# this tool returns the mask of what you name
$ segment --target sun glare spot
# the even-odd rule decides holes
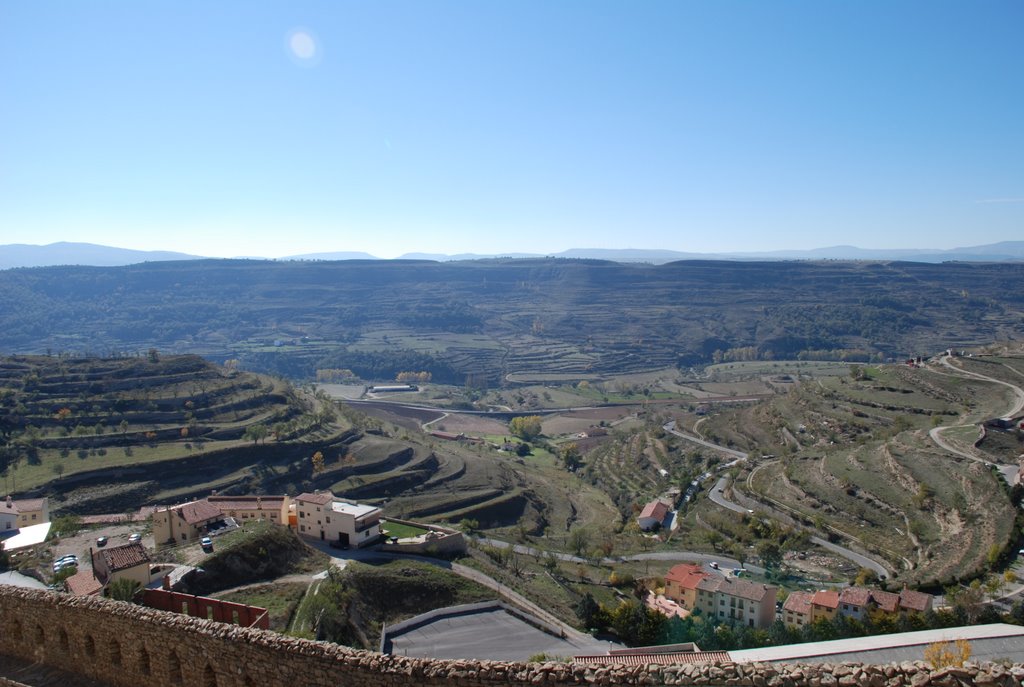
[[[319,61],[321,55],[321,51],[316,39],[310,31],[303,29],[294,29],[288,33],[287,40],[287,48],[292,58],[299,64],[308,65],[314,64]]]

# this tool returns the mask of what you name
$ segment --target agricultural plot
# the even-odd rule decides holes
[[[119,470],[127,474],[161,473],[165,464],[216,465],[209,473],[192,473],[193,480],[204,477],[212,483],[225,483],[240,464],[261,460],[268,437],[277,446],[309,441],[327,441],[339,432],[333,411],[324,411],[323,401],[294,389],[286,382],[214,367],[197,356],[160,356],[155,352],[146,358],[81,359],[44,356],[11,357],[0,360],[0,404],[11,432],[4,432],[0,463],[9,491],[29,489],[47,484],[58,492],[72,491],[76,482],[112,481],[102,477],[108,471]]]

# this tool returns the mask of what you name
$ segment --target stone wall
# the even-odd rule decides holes
[[[921,662],[877,667],[849,665],[778,666],[743,664],[613,667],[556,663],[534,664],[481,661],[446,661],[382,655],[323,643],[284,637],[268,631],[222,624],[95,597],[78,597],[0,585],[0,653],[86,676],[117,687],[192,685],[226,687],[266,685],[325,687],[497,687],[560,686],[736,685],[755,687],[896,687],[903,684],[912,687],[974,685],[985,687],[1021,687],[1024,667],[991,665],[934,671]]]

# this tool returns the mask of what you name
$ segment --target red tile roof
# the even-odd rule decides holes
[[[746,580],[729,577],[718,578],[719,582],[716,591],[732,596],[758,602],[764,599],[771,589],[774,595],[775,587],[770,588],[766,585],[752,582]]]
[[[221,518],[223,514],[220,509],[204,499],[188,503],[173,507],[172,510],[174,511],[190,525],[198,525],[212,520]]]
[[[812,600],[813,605],[834,609],[838,608],[840,602],[838,592],[821,590],[814,593]]]
[[[699,565],[683,563],[672,567],[666,576],[666,581],[672,581],[678,583],[683,589],[696,589],[697,585],[701,579],[710,576]]]
[[[65,580],[66,588],[70,594],[79,596],[94,595],[98,595],[102,590],[102,585],[99,580],[95,577],[92,570],[83,568],[76,573]]]
[[[713,663],[722,663],[731,661],[729,653],[724,651],[698,651],[692,652],[634,654],[602,655],[593,655],[575,656],[573,660],[574,664],[594,664],[640,666],[651,664],[669,665],[682,664]]]
[[[314,493],[307,493],[309,492],[298,495],[295,500],[298,502],[307,502],[322,505],[330,504],[334,498],[332,492]]]
[[[659,500],[654,500],[646,504],[639,516],[641,518],[653,518],[662,522],[669,511],[668,505]]]
[[[787,598],[783,606],[783,610],[802,615],[809,615],[811,611],[811,601],[813,596],[810,592],[793,591]]]
[[[899,607],[909,610],[924,612],[931,608],[933,598],[930,594],[904,589],[899,593]]]
[[[886,612],[897,612],[900,598],[898,594],[877,590],[872,590],[871,595],[872,601],[877,604],[878,608]]]
[[[107,568],[111,573],[131,568],[143,564],[149,564],[150,559],[145,549],[141,543],[136,542],[98,551],[93,555],[105,563]]]

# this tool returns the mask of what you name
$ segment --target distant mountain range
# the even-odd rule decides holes
[[[638,262],[660,264],[681,260],[842,260],[901,261],[936,263],[953,261],[968,262],[995,262],[1024,261],[1024,241],[1005,241],[991,244],[942,250],[932,249],[865,249],[852,246],[837,246],[805,250],[786,250],[763,252],[699,253],[657,249],[608,249],[586,248],[572,249],[548,255],[531,253],[475,254],[406,253],[398,260],[425,260],[442,262],[506,258],[532,258],[545,257],[604,260],[623,263]],[[205,257],[169,251],[142,251],[84,243],[60,242],[46,245],[9,244],[0,246],[0,269],[62,265],[117,266],[147,262],[200,259]],[[375,256],[364,252],[345,251],[302,254],[282,257],[278,260],[323,261],[352,260],[381,260]]]

